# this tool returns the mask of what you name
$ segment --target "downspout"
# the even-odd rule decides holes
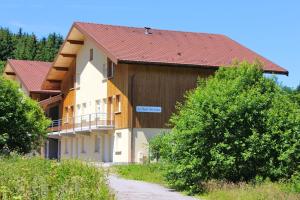
[[[130,102],[132,107],[131,114],[131,136],[130,140],[131,146],[131,163],[133,163],[135,159],[135,152],[134,145],[133,132],[133,128],[134,122],[133,121],[134,117],[133,119],[134,111],[134,82],[135,75],[134,73],[131,77],[130,82],[130,93],[131,91],[130,97],[130,101],[132,102]]]

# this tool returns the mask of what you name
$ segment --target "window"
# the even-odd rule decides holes
[[[115,64],[110,60],[108,60],[107,65],[107,78],[112,78],[113,76]]]
[[[105,113],[107,112],[107,100],[105,97],[103,100],[102,98],[101,111]]]
[[[115,142],[116,147],[115,150],[116,148],[115,154],[117,155],[121,155],[122,152],[120,146],[122,145],[120,145],[122,137],[122,133],[120,132],[116,132],[115,136],[116,138],[116,144]]]
[[[82,114],[81,112],[82,115],[86,114],[86,107],[87,107],[86,103],[82,103],[82,110],[81,108]]]
[[[69,111],[68,107],[65,107],[65,123],[68,123],[69,119]]]
[[[85,144],[84,135],[81,139],[81,153],[85,153]]]
[[[81,111],[81,105],[79,104],[77,104],[77,113],[80,113]]]
[[[100,113],[102,111],[101,108],[101,104],[100,100],[96,100],[96,106],[95,107],[96,113]]]
[[[113,111],[114,113],[113,106],[113,98],[112,97],[108,97],[108,110],[109,108],[108,112],[110,116],[110,120],[113,120]]]
[[[74,105],[70,106],[69,113],[70,111],[69,118],[69,122],[73,123],[71,122],[73,122],[74,112],[74,106],[72,106]]]
[[[115,113],[120,113],[121,111],[121,96],[120,95],[116,95],[115,100],[115,109],[116,107]]]
[[[93,59],[93,49],[90,49],[90,56],[89,61],[92,61]]]
[[[66,138],[64,142],[65,144],[65,154],[68,154],[68,142]]]
[[[101,141],[99,136],[95,136],[95,152],[98,152],[99,154],[100,150],[100,143]]]

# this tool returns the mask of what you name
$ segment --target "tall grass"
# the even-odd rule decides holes
[[[266,182],[254,185],[254,184],[239,183],[239,184],[228,183],[217,181],[210,181],[204,184],[206,191],[206,195],[201,195],[201,199],[210,200],[233,200],[231,199],[240,200],[300,200],[300,194],[290,190],[290,185],[287,183],[278,183]]]
[[[163,185],[165,184],[162,167],[164,167],[159,163],[153,163],[151,164],[142,164],[144,165],[137,164],[121,165],[117,165],[113,167],[113,171],[115,172],[122,177],[128,179],[138,180],[143,181],[160,184]]]
[[[232,183],[221,181],[212,180],[199,185],[206,193],[198,195],[200,199],[209,200],[300,200],[300,180],[299,176],[295,176],[292,182],[272,182],[268,181],[264,182],[263,181],[255,183],[242,183],[244,182],[236,183]],[[167,186],[167,182],[164,178],[165,169],[163,163],[155,163],[151,164],[145,164],[141,165],[139,164],[121,165],[113,167],[113,172],[115,172],[121,176],[128,179],[139,180],[155,183],[161,184]]]
[[[86,199],[101,199],[99,200],[113,199],[113,195],[111,194],[107,185],[105,173],[103,170],[92,167],[79,161],[69,160],[63,161],[60,163],[39,158],[27,158],[18,156],[14,156],[9,158],[0,158],[0,199],[6,200],[7,199],[22,199],[26,200],[55,199],[77,200]]]

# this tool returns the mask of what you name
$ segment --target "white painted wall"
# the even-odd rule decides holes
[[[119,130],[115,130],[113,134],[114,141],[113,146],[113,162],[118,162],[122,163],[123,162],[129,162],[129,161],[131,154],[131,129],[117,129]]]
[[[64,159],[68,159],[72,158],[84,160],[88,161],[101,162],[111,162],[112,160],[111,143],[112,134],[104,131],[99,131],[101,132],[93,132],[87,135],[85,134],[75,134],[77,135],[71,137],[69,136],[62,136],[61,139],[61,158]],[[100,151],[96,151],[96,137],[100,138]],[[104,160],[105,156],[108,152],[108,155],[107,160]],[[82,149],[82,138],[83,140],[84,146],[83,144],[84,149]],[[65,151],[66,147],[66,143],[67,145],[67,152]]]
[[[134,128],[133,130],[133,134],[134,142],[133,140],[134,158],[134,162],[140,163],[144,161],[148,158],[149,154],[149,143],[150,139],[154,137],[154,136],[163,132],[163,131],[167,132],[171,130],[170,129],[152,128]]]
[[[102,100],[107,97],[107,82],[105,78],[105,73],[106,68],[105,68],[107,61],[107,57],[90,41],[86,39],[83,46],[80,50],[77,55],[76,62],[76,103],[75,116],[82,115],[83,111],[83,104],[86,104],[86,109],[84,110],[84,114],[89,114],[96,113],[96,100]],[[93,49],[93,60],[89,62],[90,56],[90,49]],[[82,106],[78,114],[78,105]],[[106,110],[102,110],[101,112],[106,112]]]

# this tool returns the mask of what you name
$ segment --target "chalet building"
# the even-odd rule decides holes
[[[229,38],[223,35],[160,30],[147,28],[137,28],[75,22],[72,26],[53,63],[40,63],[38,68],[35,61],[19,61],[9,60],[4,73],[7,77],[18,80],[28,95],[37,100],[53,120],[49,134],[49,140],[45,146],[44,152],[47,158],[56,153],[59,158],[75,158],[93,161],[106,162],[143,162],[148,156],[148,145],[149,139],[160,132],[169,130],[168,121],[175,108],[176,102],[182,101],[185,92],[195,87],[198,78],[206,78],[214,74],[218,67],[228,65],[234,60],[245,60],[252,62],[257,59],[264,63],[263,70],[268,73],[289,74],[286,70]],[[58,116],[52,117],[54,113],[48,110],[54,107],[58,110]],[[48,145],[51,140],[56,141],[56,145]]]
[[[62,99],[61,92],[60,90],[46,90],[42,89],[42,85],[44,80],[52,65],[52,63],[48,62],[18,60],[17,60],[9,59],[5,67],[3,75],[5,78],[16,81],[19,85],[26,95],[39,102],[43,108],[47,117],[48,117],[52,120],[58,120],[60,117],[60,103]],[[58,139],[48,139],[47,143],[53,151],[48,153],[48,158],[57,158],[58,154]],[[52,100],[55,103],[51,103]]]

